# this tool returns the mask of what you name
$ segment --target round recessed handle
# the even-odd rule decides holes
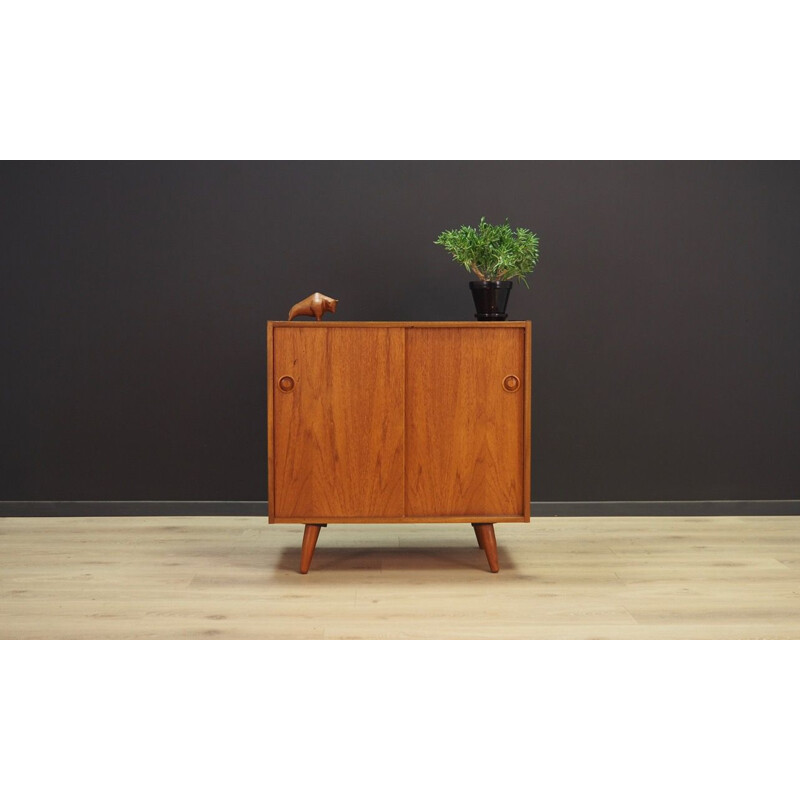
[[[514,375],[507,375],[503,380],[502,384],[505,391],[512,393],[517,391],[520,387],[520,381],[518,377]]]
[[[288,392],[292,391],[295,385],[295,382],[293,378],[287,375],[280,377],[278,384],[279,389],[283,392]]]

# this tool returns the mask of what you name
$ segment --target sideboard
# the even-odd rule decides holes
[[[499,569],[494,523],[530,520],[530,322],[268,322],[267,328],[268,414],[268,499],[269,523],[304,523],[300,573],[307,573],[321,529],[329,523],[470,522],[492,572]]]

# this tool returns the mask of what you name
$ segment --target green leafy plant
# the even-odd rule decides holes
[[[525,276],[530,273],[538,262],[539,254],[539,236],[524,228],[512,229],[507,220],[504,224],[496,226],[489,224],[482,216],[478,229],[468,226],[442,232],[434,243],[442,246],[453,256],[454,260],[464,265],[466,269],[485,281],[507,280],[517,278],[528,286]]]

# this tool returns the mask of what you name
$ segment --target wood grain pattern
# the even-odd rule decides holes
[[[466,522],[484,524],[530,520],[530,322],[349,322],[314,324],[270,322],[268,326],[269,464],[270,522],[320,524],[327,522]],[[307,373],[303,381],[295,374],[300,367]]]
[[[476,547],[468,525],[328,525],[314,556],[314,568],[304,577],[297,574],[302,525],[268,525],[263,517],[174,517],[0,518],[0,639],[485,639],[800,639],[800,517],[664,517],[540,518],[504,526],[498,549],[503,569],[494,576],[487,571],[485,554]]]
[[[495,323],[485,323],[481,328],[409,328],[406,332],[406,395],[405,418],[406,448],[406,516],[435,516],[506,517],[525,518],[529,507],[524,506],[524,444],[528,429],[524,416],[528,379],[525,373],[525,329],[495,327]],[[520,377],[526,391],[507,392],[502,382],[508,374]]]
[[[334,331],[329,324],[310,327],[292,322],[291,327],[275,326],[272,331],[272,376],[290,376],[295,384],[291,392],[271,390],[273,500],[270,504],[270,519],[301,518],[305,522],[326,521],[346,517],[382,518],[404,516],[403,424],[404,386],[404,341],[401,329],[354,327]]]

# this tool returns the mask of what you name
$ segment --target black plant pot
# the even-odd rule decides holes
[[[476,310],[476,318],[480,321],[501,321],[507,318],[506,308],[510,291],[513,285],[513,281],[470,281],[470,286]]]

